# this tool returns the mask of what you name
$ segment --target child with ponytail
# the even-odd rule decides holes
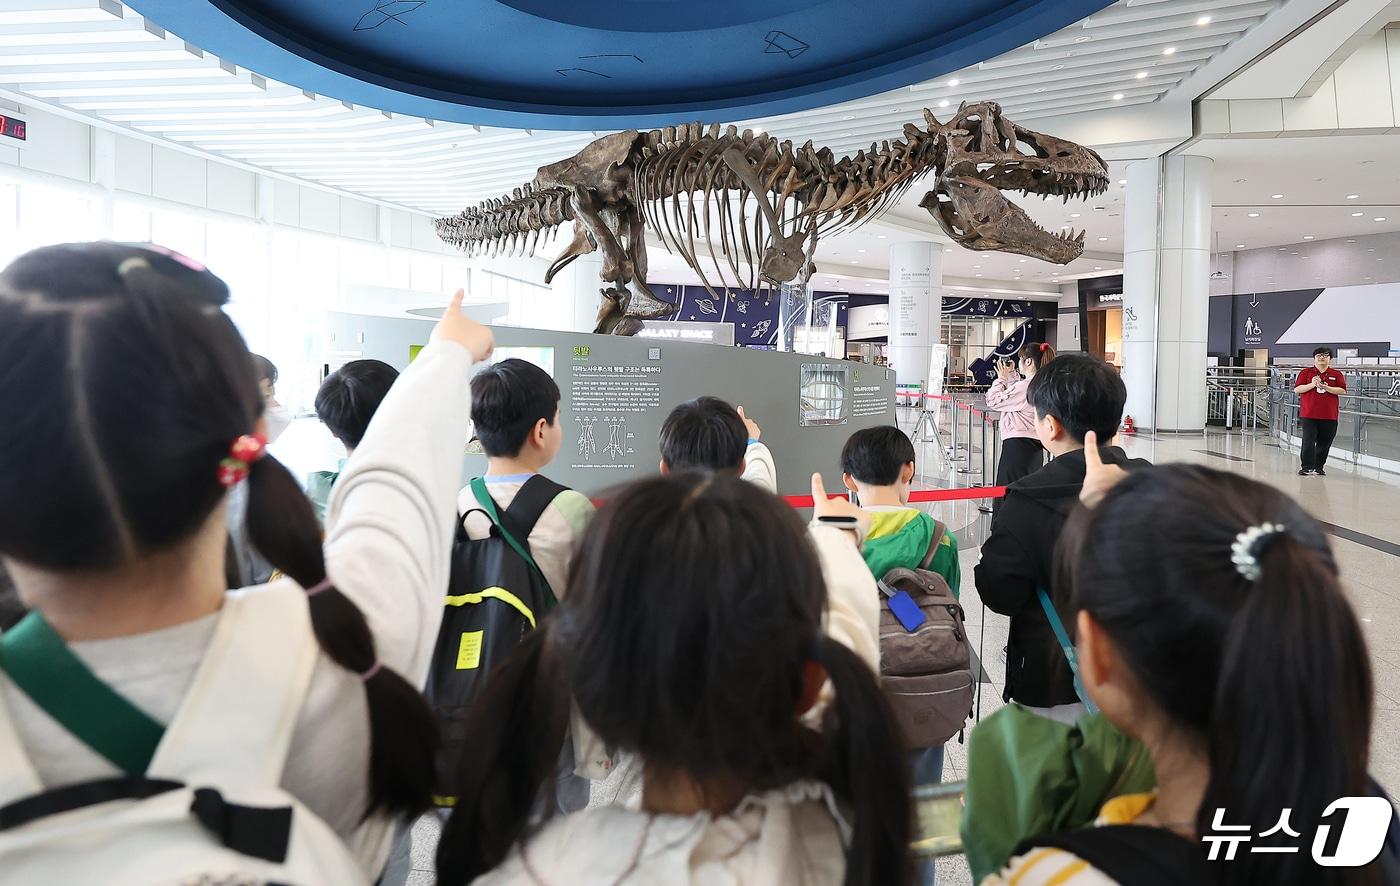
[[[862,629],[838,617],[846,596],[877,594],[857,547],[862,526],[857,508],[842,500],[817,505],[818,522],[807,532],[791,507],[736,475],[683,472],[639,482],[618,492],[598,513],[571,568],[568,594],[495,675],[475,710],[476,742],[460,763],[459,803],[443,832],[438,851],[439,884],[570,884],[576,886],[725,883],[753,886],[890,886],[909,883],[911,808],[904,750],[869,659],[852,650]],[[550,819],[554,768],[573,704],[606,744],[637,755],[645,771],[640,808],[608,806]],[[818,480],[814,480],[814,499],[827,502]]]
[[[1110,721],[1149,749],[1158,779],[1155,793],[1116,797],[1103,807],[1097,828],[1027,840],[1000,875],[989,876],[982,885],[1145,883],[1295,886],[1359,886],[1395,882],[1393,846],[1366,867],[1320,867],[1312,858],[1313,840],[1325,811],[1338,798],[1380,795],[1367,773],[1373,701],[1370,664],[1362,631],[1340,583],[1337,566],[1322,529],[1295,501],[1273,487],[1233,474],[1185,464],[1126,473],[1101,461],[1090,439],[1084,497],[1102,503],[1075,513],[1058,547],[1076,642],[1083,688]],[[1206,835],[1231,835],[1216,825],[1216,816],[1250,840],[1229,860],[1207,861]],[[1254,851],[1261,847],[1298,847],[1297,853]],[[1276,828],[1286,814],[1289,832]]]
[[[224,308],[228,287],[199,264],[158,247],[95,243],[46,247],[20,257],[0,275],[0,416],[0,558],[32,613],[18,628],[55,634],[80,666],[155,722],[156,735],[180,713],[187,690],[203,683],[206,661],[239,615],[275,598],[303,615],[317,643],[307,645],[304,692],[282,769],[281,787],[332,827],[372,880],[383,865],[393,820],[422,812],[429,804],[436,729],[420,692],[438,630],[469,404],[469,368],[492,350],[491,332],[460,314],[460,291],[419,358],[394,387],[333,490],[324,547],[317,518],[291,474],[267,453],[264,403],[253,361]],[[0,700],[45,789],[121,776],[142,777],[45,715],[42,701],[14,682],[8,669],[0,679]],[[286,577],[247,591],[226,594],[224,508],[229,489],[248,485],[248,532],[253,543]],[[264,667],[255,659],[209,665],[242,669],[244,696],[219,699],[233,708],[293,676]]]

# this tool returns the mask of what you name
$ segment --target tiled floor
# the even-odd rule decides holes
[[[1334,462],[1327,477],[1297,477],[1297,454],[1282,450],[1268,437],[1210,432],[1203,436],[1119,438],[1131,456],[1158,462],[1192,462],[1238,473],[1272,484],[1296,498],[1318,519],[1394,544],[1400,544],[1400,477]],[[1334,539],[1334,548],[1348,589],[1367,634],[1377,688],[1371,770],[1381,785],[1400,791],[1400,557],[1351,541]],[[962,549],[963,583],[961,592],[970,631],[992,683],[981,686],[981,716],[987,716],[1001,706],[1000,690],[1006,668],[1000,658],[1008,630],[1008,619],[983,610],[972,581],[978,546],[991,518],[980,513],[973,502],[934,505],[930,511],[957,531]],[[947,471],[939,445],[927,444],[920,447],[921,486],[969,485],[966,476]],[[437,824],[424,820],[415,831],[413,885],[426,886],[432,882],[430,870]],[[955,740],[947,746],[944,780],[959,780],[966,776],[966,748]],[[961,857],[938,861],[939,884],[967,884],[971,878]]]

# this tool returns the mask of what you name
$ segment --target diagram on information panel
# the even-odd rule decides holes
[[[603,450],[614,462],[620,460],[625,451],[623,440],[625,424],[621,422],[611,422],[607,424],[608,434],[608,441]]]
[[[580,435],[578,439],[578,453],[581,458],[589,458],[596,455],[598,451],[594,433],[594,424],[590,422],[586,422],[581,425]]]

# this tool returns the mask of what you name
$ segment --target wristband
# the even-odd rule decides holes
[[[760,442],[758,438],[749,438],[746,445],[751,446],[755,444]]]

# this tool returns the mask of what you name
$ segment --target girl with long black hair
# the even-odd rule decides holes
[[[821,524],[806,532],[791,506],[734,475],[683,473],[636,483],[608,501],[586,533],[561,604],[495,674],[475,711],[476,739],[460,765],[459,804],[442,834],[437,858],[441,884],[569,884],[573,886],[728,883],[750,886],[891,886],[909,883],[910,798],[904,751],[873,670],[831,623],[842,594],[875,592],[851,532]],[[638,756],[645,772],[640,808],[603,807],[549,820],[554,769],[573,704],[606,744]],[[825,721],[813,722],[813,705],[824,706]]]
[[[1275,488],[1240,476],[1192,465],[1169,465],[1127,473],[1100,462],[1095,440],[1089,439],[1085,501],[1103,496],[1097,507],[1077,511],[1057,547],[1070,597],[1060,609],[1073,614],[1083,687],[1113,725],[1147,746],[1159,784],[1154,793],[1117,797],[1103,807],[1098,829],[1029,839],[1003,872],[982,883],[1079,885],[1146,882],[1220,886],[1366,886],[1388,882],[1385,870],[1397,860],[1389,849],[1367,867],[1323,867],[1313,862],[1313,842],[1328,806],[1343,797],[1379,796],[1367,772],[1373,701],[1371,669],[1362,630],[1341,586],[1337,565],[1321,527],[1297,503]],[[1248,837],[1227,860],[1207,861],[1209,835]]]
[[[383,867],[392,821],[429,807],[436,731],[430,710],[416,688],[424,680],[442,613],[463,440],[467,437],[470,365],[491,353],[491,332],[460,314],[460,291],[423,352],[390,393],[334,490],[323,548],[320,524],[294,478],[265,451],[264,402],[253,360],[223,308],[228,287],[198,263],[156,247],[93,243],[42,247],[15,260],[0,277],[0,558],[32,613],[30,629],[55,633],[84,669],[162,726],[172,722],[213,649],[224,649],[239,616],[276,597],[318,640],[299,673],[272,672],[255,659],[216,663],[243,670],[242,695],[219,700],[236,708],[268,686],[305,679],[280,784],[345,839],[369,880]],[[126,770],[50,718],[7,674],[0,679],[0,701],[45,789],[142,772]],[[226,593],[224,502],[231,487],[248,483],[248,531],[253,544],[287,577],[240,593]]]

